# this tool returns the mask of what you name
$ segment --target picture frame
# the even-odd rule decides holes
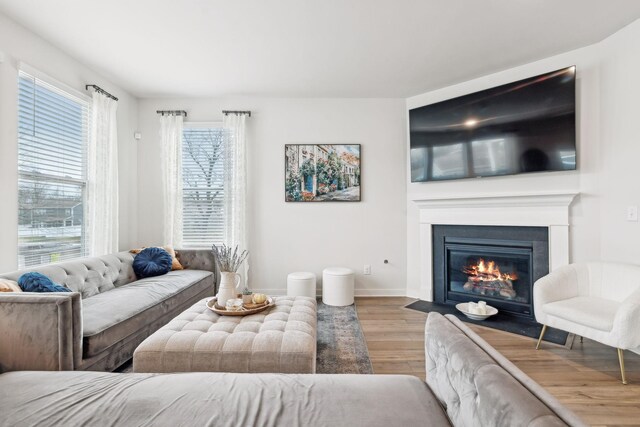
[[[361,202],[361,144],[285,144],[285,202]]]

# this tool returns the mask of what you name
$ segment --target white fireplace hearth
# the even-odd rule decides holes
[[[549,270],[552,271],[560,266],[568,264],[570,259],[569,236],[569,207],[579,193],[566,192],[556,193],[545,193],[529,193],[427,198],[414,200],[419,209],[420,235],[420,298],[429,301],[433,301],[433,264],[432,225],[474,225],[497,226],[532,226],[548,228],[549,256]]]

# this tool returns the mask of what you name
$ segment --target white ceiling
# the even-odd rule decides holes
[[[597,42],[640,17],[640,0],[225,0],[0,0],[1,11],[139,97],[184,96],[370,97],[407,97]]]

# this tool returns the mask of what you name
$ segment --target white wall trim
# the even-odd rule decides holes
[[[520,193],[492,195],[491,194],[464,196],[425,198],[414,200],[419,208],[420,254],[420,288],[418,298],[433,302],[432,225],[482,225],[505,226],[546,226],[549,231],[549,253],[550,271],[569,263],[569,206],[579,193],[555,192],[543,193]]]
[[[367,296],[376,297],[380,296],[381,297],[385,296],[402,297],[406,296],[406,288],[399,289],[355,289],[355,297],[362,297]]]
[[[420,299],[420,294],[419,290],[415,290],[411,288],[408,288],[405,294],[406,297],[411,298]]]
[[[543,193],[537,192],[521,192],[517,193],[473,195],[446,197],[424,198],[414,199],[415,203],[421,208],[437,207],[441,208],[458,207],[494,207],[497,203],[501,206],[526,206],[530,207],[537,206],[541,206],[548,207],[553,206],[566,207],[571,203],[578,193],[557,192],[547,192]]]

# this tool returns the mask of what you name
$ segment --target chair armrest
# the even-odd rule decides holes
[[[579,296],[578,285],[578,274],[577,269],[583,267],[576,265],[567,265],[559,268],[547,275],[537,280],[534,284],[533,291],[534,309],[536,320],[542,324],[547,316],[541,309],[546,304]]]
[[[640,325],[640,288],[626,298],[616,313],[611,333],[612,335],[617,337],[618,343],[618,348],[627,349],[636,349],[640,348],[640,330],[637,325]]]
[[[78,367],[82,359],[82,327],[81,298],[79,293],[26,293],[0,293],[0,373],[18,370],[73,370]]]

